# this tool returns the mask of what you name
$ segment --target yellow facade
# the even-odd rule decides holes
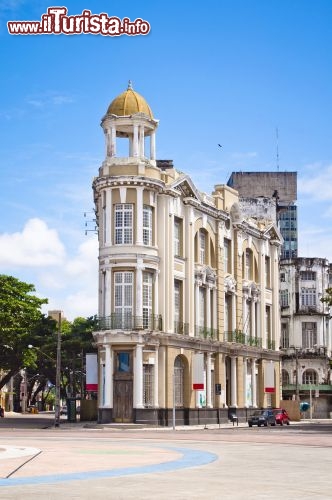
[[[177,423],[217,422],[220,418],[227,419],[229,408],[243,419],[249,409],[261,406],[276,405],[280,398],[279,344],[278,301],[278,254],[281,238],[272,221],[245,218],[241,212],[237,191],[219,184],[211,195],[202,194],[189,177],[176,169],[171,162],[158,162],[155,153],[155,134],[158,124],[149,107],[139,109],[130,116],[113,114],[122,107],[115,108],[114,101],[102,121],[106,142],[106,155],[93,184],[99,239],[99,327],[94,336],[99,355],[99,421],[146,422],[169,426],[175,412]],[[273,393],[266,393],[266,363],[272,364],[275,372]],[[117,157],[116,152],[118,140],[128,141],[128,156]],[[150,138],[150,151],[146,152],[146,138]]]

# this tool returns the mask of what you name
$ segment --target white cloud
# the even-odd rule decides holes
[[[309,165],[305,167],[306,173],[303,172],[301,178],[298,179],[298,190],[300,195],[307,195],[313,199],[321,201],[324,200],[332,200],[332,191],[331,187],[332,183],[332,165],[325,166],[320,163],[314,163],[316,164]]]
[[[38,218],[32,218],[26,223],[22,231],[10,234],[6,233],[0,235],[0,267],[41,267],[58,265],[63,262],[65,255],[65,249],[59,238],[56,230],[48,228],[47,224],[42,220]]]
[[[26,97],[26,103],[37,108],[43,108],[51,106],[57,106],[74,102],[73,98],[66,94],[55,91],[46,91],[46,92]]]

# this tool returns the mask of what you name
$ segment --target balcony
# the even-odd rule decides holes
[[[296,384],[284,384],[286,385],[282,385],[282,390],[285,391],[289,391],[295,393],[298,386],[298,390],[301,391],[306,392],[310,392],[310,390],[314,391],[325,392],[332,392],[332,385],[330,384],[299,384],[297,387]]]
[[[199,326],[195,325],[195,337],[198,338],[203,339],[218,340],[218,330],[201,326]]]
[[[174,333],[182,335],[189,335],[189,324],[187,323],[179,322],[175,321],[174,324]]]
[[[162,319],[161,315],[140,316],[117,314],[119,313],[112,313],[110,316],[100,317],[97,318],[97,329],[102,330],[123,330],[127,331],[134,330],[162,331]]]
[[[224,332],[224,341],[227,342],[237,343],[250,346],[262,348],[262,339],[260,338],[253,337],[249,335],[244,334],[241,330],[236,330],[232,331],[228,331]]]

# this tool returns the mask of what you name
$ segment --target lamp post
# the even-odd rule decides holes
[[[57,344],[56,367],[56,375],[55,398],[55,421],[54,423],[55,427],[59,427],[60,423],[60,394],[61,372],[61,312],[59,312],[58,328],[57,337]]]

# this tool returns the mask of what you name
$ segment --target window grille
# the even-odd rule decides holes
[[[143,209],[143,241],[144,245],[151,246],[152,244],[152,207],[144,204]]]
[[[115,244],[133,244],[133,204],[115,204]]]

